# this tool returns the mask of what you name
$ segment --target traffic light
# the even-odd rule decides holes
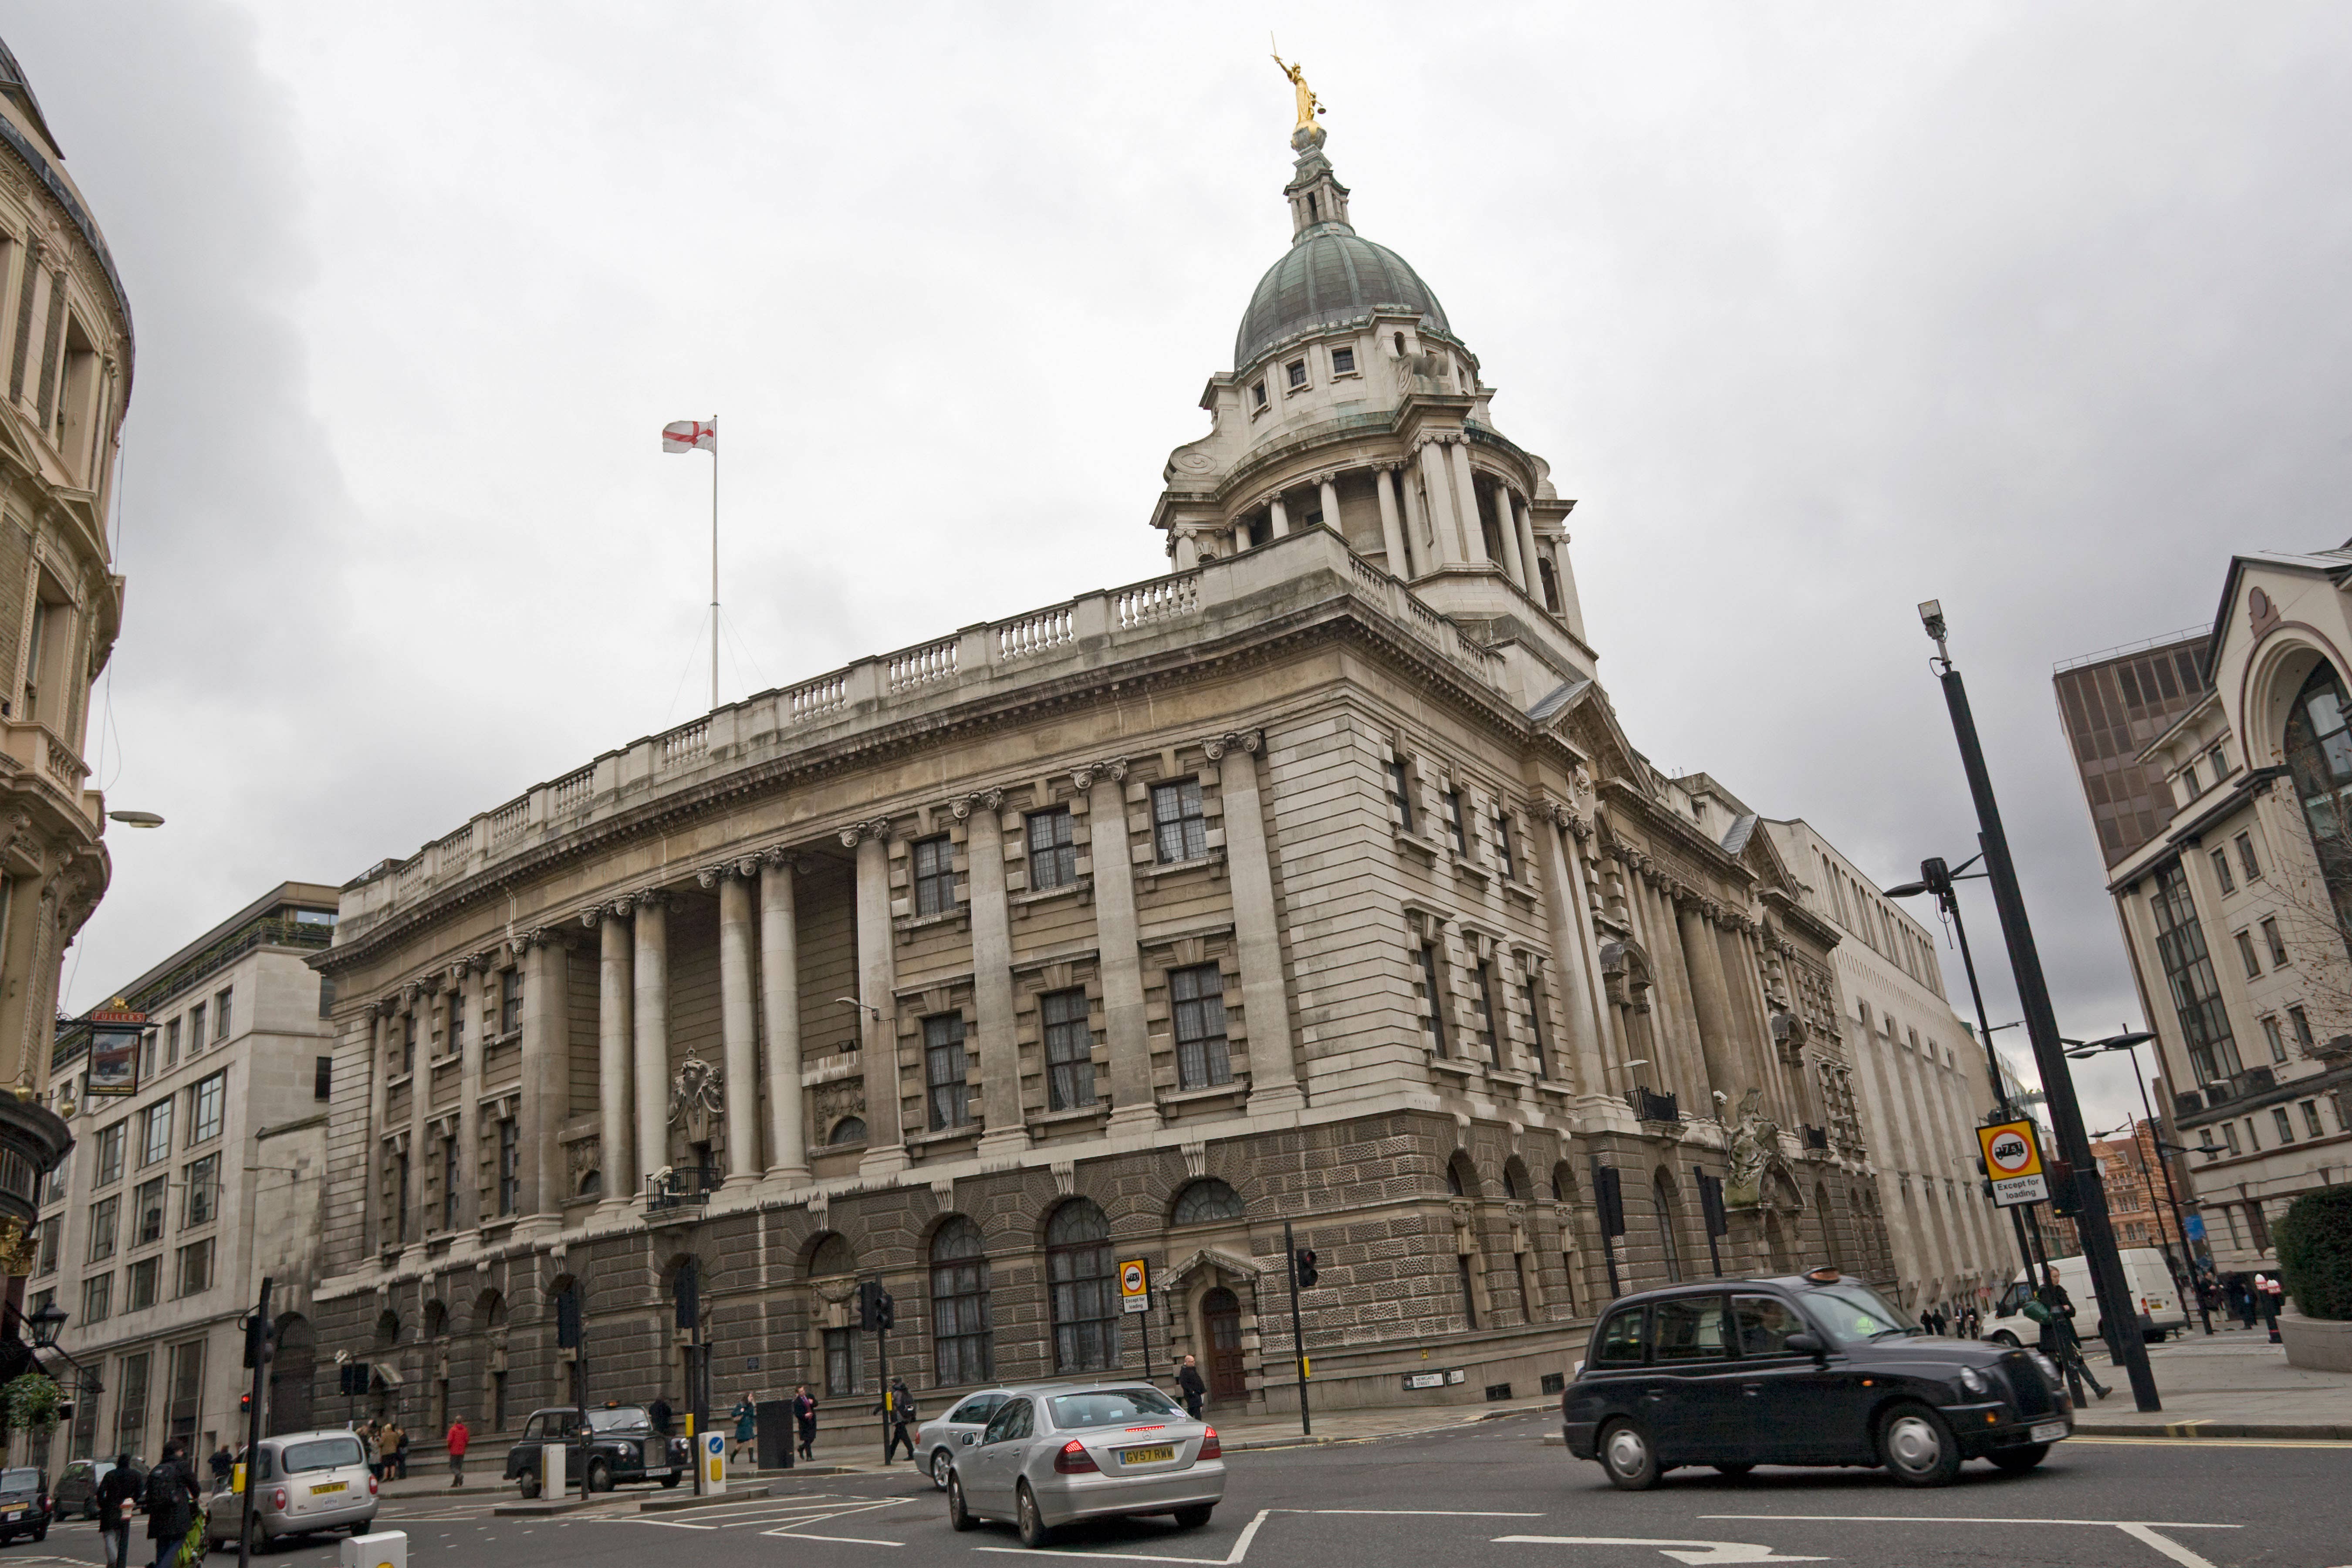
[[[699,1321],[698,1289],[698,1266],[690,1258],[679,1267],[676,1279],[675,1288],[677,1328],[687,1331],[694,1328]]]
[[[2082,1213],[2082,1200],[2074,1169],[2065,1161],[2053,1161],[2050,1168],[2051,1205],[2053,1215],[2060,1217],[2074,1218]]]
[[[578,1349],[582,1343],[582,1315],[577,1286],[562,1290],[556,1297],[559,1349]]]
[[[241,1419],[249,1416],[251,1409],[251,1392],[246,1392],[239,1394],[238,1413]]]
[[[877,1323],[878,1329],[887,1331],[895,1327],[895,1300],[887,1290],[877,1284]]]
[[[858,1328],[861,1331],[871,1332],[879,1330],[881,1288],[877,1281],[860,1281],[858,1288]]]
[[[266,1320],[255,1314],[247,1314],[242,1321],[245,1331],[243,1365],[248,1369],[266,1364],[274,1356],[275,1340],[274,1327]]]
[[[1294,1253],[1294,1268],[1297,1284],[1301,1289],[1314,1288],[1319,1277],[1316,1250],[1308,1247],[1299,1247]]]
[[[57,1423],[61,1426],[70,1426],[75,1418],[76,1407],[75,1400],[71,1395],[60,1399],[56,1405],[55,1415]]]

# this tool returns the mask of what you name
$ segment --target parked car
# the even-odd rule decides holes
[[[0,1470],[0,1545],[25,1535],[37,1542],[47,1538],[52,1515],[52,1500],[44,1473],[32,1468],[14,1468]]]
[[[966,1436],[977,1436],[1013,1390],[1009,1387],[999,1387],[971,1394],[919,1427],[915,1438],[917,1458],[940,1491],[946,1491],[954,1454]]]
[[[341,1529],[363,1534],[374,1521],[379,1505],[379,1483],[368,1468],[364,1447],[356,1435],[347,1430],[316,1430],[265,1437],[247,1467],[247,1485],[253,1489],[254,1502],[249,1538],[251,1553],[267,1552],[278,1540]],[[215,1551],[236,1543],[244,1516],[245,1493],[229,1489],[213,1492],[205,1503],[207,1541]]]
[[[2143,1337],[2153,1344],[2188,1327],[2187,1310],[2162,1249],[2150,1247],[2122,1248],[2119,1254]],[[2079,1338],[2088,1342],[2100,1339],[2103,1316],[2085,1257],[2051,1258],[2050,1267],[2075,1307],[2074,1331]],[[2021,1316],[2023,1306],[2032,1296],[2032,1283],[2021,1272],[1994,1303],[1994,1321],[1986,1337],[2009,1344],[2032,1343],[2039,1338],[2039,1325]]]
[[[1026,1387],[1007,1393],[981,1434],[961,1437],[949,1477],[948,1505],[951,1528],[966,1531],[984,1519],[1013,1521],[1024,1548],[1045,1545],[1056,1527],[1081,1520],[1171,1513],[1180,1529],[1205,1525],[1224,1492],[1225,1472],[1217,1434],[1149,1384],[1071,1383]]]
[[[583,1481],[588,1491],[605,1491],[619,1484],[654,1481],[671,1489],[692,1472],[693,1458],[688,1438],[656,1434],[649,1412],[642,1405],[609,1404],[601,1407],[551,1407],[532,1413],[519,1441],[509,1448],[503,1478],[518,1481],[523,1498],[537,1498],[541,1488],[541,1450],[551,1441],[567,1445],[566,1480]]]
[[[1686,1285],[1623,1298],[1602,1317],[1562,1399],[1563,1432],[1574,1458],[1599,1462],[1621,1489],[1648,1489],[1669,1468],[1702,1463],[1736,1476],[1758,1465],[1885,1467],[1903,1483],[1927,1486],[1948,1484],[1966,1458],[1985,1458],[2005,1471],[2030,1470],[2072,1429],[2072,1405],[2055,1367],[2035,1351],[1928,1335],[1865,1284],[1822,1267],[1804,1275]]]
[[[71,1460],[63,1471],[52,1494],[53,1513],[94,1521],[100,1518],[97,1496],[99,1485],[114,1467],[113,1458]],[[134,1456],[132,1473],[143,1479],[144,1468]]]

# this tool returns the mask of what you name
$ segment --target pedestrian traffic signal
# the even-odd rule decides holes
[[[1294,1267],[1297,1284],[1301,1289],[1314,1288],[1319,1277],[1316,1250],[1302,1247],[1294,1254]]]

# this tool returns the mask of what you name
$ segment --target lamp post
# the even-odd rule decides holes
[[[2157,1038],[2151,1032],[2123,1033],[2093,1042],[2067,1041],[2069,1058],[2084,1059],[2108,1051],[2124,1050],[2132,1063],[2148,1126],[2161,1128],[2153,1115],[2152,1103],[2137,1056],[2137,1046]],[[2177,1289],[2185,1289],[2196,1298],[2204,1331],[2210,1336],[2215,1332],[2202,1290],[2196,1287],[2193,1255],[2183,1263],[2174,1264],[2170,1244],[2165,1247],[2168,1263],[2174,1268]],[[2183,1254],[2188,1254],[2188,1237],[2171,1168],[2160,1151],[2166,1146],[2156,1131],[2150,1135],[2159,1149],[2157,1163],[2162,1168],[2168,1205]],[[2141,1169],[2153,1207],[2155,1195],[2143,1156]]]
[[[1938,601],[1929,600],[1918,606],[1924,628],[1937,648],[1933,664],[1943,689],[1979,821],[1980,848],[1998,909],[2016,986],[2046,1098],[2045,1103],[2062,1157],[2074,1173],[2095,1170],[2042,969],[1961,675],[1948,657],[1947,624]],[[2097,1183],[2077,1181],[2080,1213],[2076,1220],[2112,1355],[2125,1368],[2140,1412],[2162,1409],[2142,1335],[2126,1331],[2137,1319],[2109,1223],[2104,1193]]]

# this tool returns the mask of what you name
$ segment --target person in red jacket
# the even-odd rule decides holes
[[[469,1438],[469,1432],[461,1415],[454,1417],[446,1436],[446,1447],[452,1471],[452,1489],[461,1487],[463,1482],[463,1467]]]

